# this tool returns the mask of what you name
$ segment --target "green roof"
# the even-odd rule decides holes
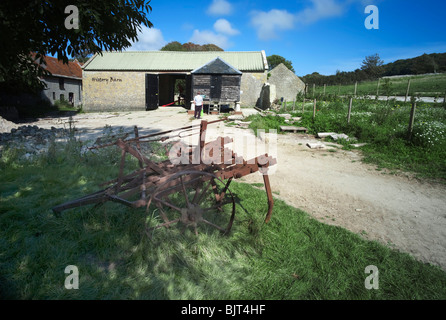
[[[104,52],[93,57],[82,68],[87,71],[127,71],[185,71],[189,72],[204,65],[215,58],[219,57],[234,67],[241,71],[259,71],[263,72],[267,68],[266,61],[266,57],[264,51],[241,52],[219,51],[195,52],[165,51],[126,51],[122,52]]]

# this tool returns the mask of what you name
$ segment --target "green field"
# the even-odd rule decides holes
[[[376,95],[377,93],[382,96],[386,96],[388,92],[390,96],[405,96],[407,91],[409,78],[410,80],[409,96],[434,97],[438,97],[443,98],[446,93],[446,73],[441,74],[400,77],[387,78],[390,80],[390,87],[387,91],[384,78],[379,80],[379,89],[378,86],[378,80],[359,82],[357,85],[357,89],[356,93],[358,96],[371,95]],[[325,91],[325,95],[353,95],[355,91],[355,84],[348,85],[326,86]],[[315,86],[315,95],[323,95],[324,91],[324,86]],[[313,95],[313,84],[307,84],[309,85],[307,97]]]
[[[433,179],[445,184],[446,178],[446,110],[442,104],[418,103],[416,108],[412,136],[408,139],[408,131],[411,108],[411,104],[392,100],[382,101],[359,99],[353,99],[350,124],[347,120],[349,99],[337,98],[331,101],[317,101],[315,116],[313,119],[313,102],[306,102],[302,114],[302,102],[298,102],[293,110],[293,103],[288,103],[286,108],[282,108],[278,113],[290,112],[294,116],[303,118],[298,126],[306,127],[309,133],[315,135],[320,132],[331,132],[344,133],[368,145],[361,147],[364,157],[363,161],[376,164],[380,168],[386,168],[396,172],[400,170],[415,173],[420,177]],[[274,129],[280,132],[280,125],[287,125],[285,118],[272,115],[266,116],[254,115],[245,120],[251,121],[250,127],[255,133],[259,129]],[[349,141],[340,141],[346,149],[352,148]]]
[[[231,189],[236,198],[237,212],[233,228],[228,236],[203,232],[196,236],[191,230],[181,234],[179,227],[157,229],[150,240],[143,229],[157,211],[153,209],[131,209],[116,203],[108,203],[98,208],[84,207],[69,210],[56,217],[51,212],[52,206],[97,190],[98,184],[116,176],[119,159],[117,150],[108,148],[95,153],[80,154],[81,144],[72,142],[65,145],[56,144],[51,151],[33,160],[21,160],[19,149],[4,151],[0,159],[0,270],[0,298],[5,299],[228,299],[263,299],[267,300],[310,299],[446,299],[446,273],[440,268],[419,262],[408,255],[376,242],[367,241],[358,235],[341,228],[320,223],[304,212],[276,200],[273,216],[269,224],[262,223],[266,212],[266,192],[248,184],[232,183]],[[66,274],[64,269],[70,265],[77,266],[79,273],[79,289],[65,289]],[[377,289],[367,289],[364,284],[369,274],[365,270],[371,264],[379,269],[379,284]]]

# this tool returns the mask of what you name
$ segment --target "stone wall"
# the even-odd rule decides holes
[[[83,71],[83,110],[96,112],[101,111],[142,111],[146,110],[145,76],[146,72],[116,71]],[[247,106],[252,107],[258,104],[261,91],[264,84],[266,81],[267,73],[243,73],[241,78],[240,95],[241,106]],[[174,86],[168,84],[162,79],[168,80],[171,78],[160,75],[160,82],[159,86],[160,102],[166,101],[170,102],[166,88]]]
[[[244,73],[242,74],[240,91],[241,89],[241,94],[240,98],[242,107],[252,107],[258,105],[260,96],[261,94],[262,88],[267,79],[267,75],[265,71],[264,73]]]
[[[305,83],[291,71],[283,64],[281,64],[270,71],[270,76],[267,82],[276,87],[276,98],[279,99],[283,98],[288,101],[293,101],[298,93],[303,93],[305,88]]]
[[[125,72],[88,71],[87,71],[83,71],[83,110],[88,111],[125,111],[146,111],[145,88],[145,72],[133,72],[129,71]]]
[[[52,105],[57,100],[62,100],[61,98],[62,94],[65,101],[69,101],[69,96],[71,92],[74,97],[74,106],[79,106],[82,102],[82,80],[78,80],[69,78],[60,77],[46,77],[42,81],[46,83],[47,87],[46,89],[42,91],[42,96],[49,100]],[[63,87],[60,86],[59,79],[63,79]]]

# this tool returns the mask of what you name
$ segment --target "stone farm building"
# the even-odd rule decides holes
[[[204,89],[223,100],[229,97],[233,100],[224,102],[239,102],[241,106],[252,106],[257,105],[262,88],[267,79],[268,66],[265,51],[239,52],[220,51],[198,52],[147,51],[129,52],[106,52],[94,55],[83,67],[83,110],[90,111],[151,110],[175,101],[174,93],[176,80],[185,80],[185,103],[188,108],[195,92],[199,89]]]
[[[45,61],[44,68],[52,74],[48,76],[44,76],[41,80],[46,84],[46,89],[43,90],[41,94],[43,99],[48,101],[52,104],[58,100],[63,100],[71,102],[75,106],[82,104],[82,72],[81,65],[76,61],[70,61],[66,64],[56,58],[46,56]]]

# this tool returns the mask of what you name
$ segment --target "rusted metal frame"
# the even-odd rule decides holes
[[[123,172],[125,163],[126,151],[127,150],[122,149],[121,152],[121,156],[120,167],[118,177],[118,181],[116,185],[115,186],[116,193],[118,193],[121,187],[123,179]]]
[[[265,223],[267,223],[270,221],[274,204],[273,196],[272,195],[272,191],[270,186],[269,177],[267,174],[263,174],[264,184],[266,191],[267,195],[268,209],[265,219]]]
[[[180,128],[178,128],[161,132],[140,136],[130,139],[125,140],[125,138],[120,140],[127,142],[133,142],[137,141],[142,142],[147,142],[158,141],[156,140],[143,141],[140,139],[145,139],[157,136],[174,132],[182,130],[184,131],[188,129],[192,130],[198,128],[202,125],[196,125],[187,126]],[[115,142],[107,144],[98,146],[91,147],[87,148],[91,150],[93,149],[106,148],[104,147],[112,146],[116,144],[116,142]],[[207,123],[207,124],[211,124],[227,120],[227,118],[223,118],[223,119],[216,120],[208,122]],[[164,137],[166,141],[169,137]],[[127,137],[129,133],[127,133],[125,137]]]
[[[94,193],[72,201],[67,202],[61,205],[53,207],[52,209],[55,214],[59,214],[63,211],[69,209],[86,205],[93,204],[103,203],[103,202],[107,201],[107,196],[106,191],[109,189],[104,189],[106,190],[101,190]]]
[[[136,146],[137,150],[141,153],[141,148],[139,136],[138,128],[135,124],[134,129],[135,139],[137,139],[136,142]],[[138,159],[140,168],[143,168],[143,163],[141,159]]]
[[[174,129],[156,133],[151,134],[147,135],[141,136],[137,138],[125,140],[125,142],[132,142],[139,139],[144,139],[153,137],[178,131],[187,131],[185,130],[190,129],[192,130],[202,126],[200,125],[202,124],[198,124],[196,125],[192,125]],[[227,118],[223,118],[223,119],[216,120],[207,122],[208,121],[202,120],[208,124],[211,124],[227,120]]]
[[[145,172],[147,168],[143,168],[143,169],[135,171],[123,177],[122,176],[123,183],[126,183],[133,180],[136,176],[140,175],[141,172]],[[105,186],[117,183],[118,182],[118,178],[116,178],[100,184],[98,185],[101,186]]]
[[[139,152],[123,141],[118,139],[117,144],[122,150],[124,150],[129,153],[140,161],[143,161],[146,165],[146,167],[148,167],[159,174],[165,174],[164,170],[160,169],[154,162],[150,160]]]
[[[128,183],[135,183],[133,186],[133,184],[129,187],[126,188],[122,187],[120,192],[125,192],[121,196],[122,198],[127,199],[133,196],[139,192],[138,185],[141,189],[143,183],[146,189],[146,193],[149,194],[152,188],[163,183],[173,175],[183,170],[190,170],[199,169],[198,172],[206,168],[206,165],[202,164],[198,166],[192,165],[186,165],[180,169],[174,171],[164,176],[157,175],[153,175],[145,176],[146,181],[142,182],[138,182],[141,180],[136,180],[138,177],[130,182]],[[137,183],[134,182],[137,181]]]
[[[173,181],[168,181],[164,184],[160,185],[159,188],[162,188],[162,191],[154,194],[154,199],[162,214],[166,224],[159,225],[153,228],[147,229],[149,230],[163,226],[167,226],[177,220],[172,221],[168,221],[167,217],[164,212],[162,208],[163,204],[176,210],[180,212],[182,216],[178,221],[182,221],[183,215],[184,214],[183,210],[188,210],[186,209],[181,209],[157,197],[159,194],[164,192],[166,188],[166,185],[171,185],[171,182],[176,182],[178,178],[186,177],[196,175],[202,175],[201,179],[189,179],[189,183],[194,180],[213,181],[215,178],[223,182],[223,181],[211,173],[202,171],[181,171],[169,179]],[[232,201],[223,203],[223,205],[228,204],[232,202],[232,213],[227,227],[224,229],[201,217],[201,221],[214,227],[218,229],[224,233],[227,234],[232,226],[235,215],[235,203],[234,198],[230,190],[228,188]],[[201,201],[211,185],[210,181],[204,189],[199,191],[199,188],[196,188],[196,193],[194,196],[194,202],[197,198],[197,193],[200,192],[198,199],[195,203],[201,203]],[[210,210],[214,208],[221,207],[222,203],[208,208],[203,208],[206,210]],[[181,184],[181,187],[178,183],[174,184],[173,188],[184,188],[184,183]],[[196,225],[193,225],[196,233]],[[207,178],[203,178],[206,176]]]

